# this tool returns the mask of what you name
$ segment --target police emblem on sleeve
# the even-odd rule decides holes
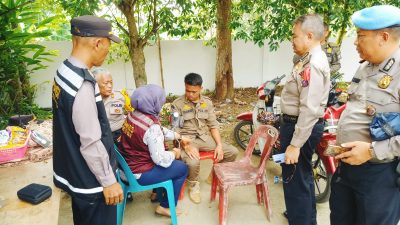
[[[58,108],[58,102],[59,96],[61,92],[61,91],[60,87],[55,83],[57,82],[53,82],[52,95],[52,97],[55,103],[56,108]]]

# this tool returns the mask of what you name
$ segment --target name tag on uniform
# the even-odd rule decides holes
[[[112,103],[110,109],[110,114],[122,114],[123,112],[123,107],[122,109],[123,105],[120,103]]]

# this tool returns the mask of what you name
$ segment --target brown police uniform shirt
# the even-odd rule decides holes
[[[210,129],[215,128],[219,129],[219,124],[216,117],[213,104],[210,98],[201,95],[198,103],[194,103],[186,99],[186,97],[182,96],[175,100],[172,104],[172,108],[173,112],[178,112],[180,119],[180,124],[178,130],[182,135],[186,135],[192,138],[198,137],[201,138],[208,134]]]
[[[294,134],[290,144],[297,147],[302,147],[311,134],[312,130],[318,119],[323,117],[325,107],[327,103],[330,85],[330,72],[329,65],[326,54],[322,51],[321,46],[318,45],[312,49],[304,56],[299,59],[294,65],[291,76],[289,76],[282,92],[280,105],[282,113],[293,116],[298,116]]]
[[[124,107],[124,99],[121,93],[117,91],[114,91],[108,98],[104,99],[103,100],[108,120],[109,120],[111,130],[114,132],[115,131],[121,129],[122,126],[126,117],[125,114],[123,107]]]
[[[337,140],[337,144],[355,141],[372,142],[369,129],[369,126],[375,113],[380,112],[400,112],[400,48],[393,55],[378,65],[374,65],[366,61],[361,64],[352,80],[351,84],[348,89],[349,98],[347,102],[345,111],[341,115],[338,126]],[[385,160],[389,160],[394,158],[400,156],[400,137],[399,135],[383,141],[378,141],[374,143],[374,149],[377,159],[372,159],[372,161]],[[383,81],[384,77],[389,75],[392,79],[386,88],[378,87],[379,83]],[[369,106],[370,110],[366,110]]]

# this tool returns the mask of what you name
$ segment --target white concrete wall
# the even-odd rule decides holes
[[[204,84],[204,88],[214,90],[215,76],[216,50],[212,47],[204,46],[202,41],[162,41],[161,45],[162,49],[162,55],[165,87],[166,93],[179,94],[184,94],[183,77],[190,72],[196,72],[203,76]],[[247,43],[240,41],[235,41],[233,44],[233,65],[234,83],[235,87],[256,87],[266,80],[285,74],[289,74],[291,70],[293,52],[290,42],[283,42],[277,51],[271,52],[267,46],[261,48],[251,43]],[[31,78],[32,83],[39,85],[35,102],[42,107],[51,107],[51,86],[53,81],[53,77],[59,64],[69,56],[71,49],[71,42],[45,42],[44,44],[51,50],[59,50],[59,56],[52,58],[53,62],[47,64],[49,67],[44,70],[37,71]],[[135,88],[131,63],[120,60],[111,64],[104,65],[104,67],[110,70],[114,78],[114,88],[119,89],[126,88],[132,90]],[[353,44],[354,38],[344,39],[342,47],[342,67],[341,72],[345,73],[345,80],[350,80],[357,68],[359,58],[357,53]],[[145,48],[146,66],[146,70],[148,78],[148,83],[153,83],[161,85],[160,70],[160,66],[157,46],[150,46]]]

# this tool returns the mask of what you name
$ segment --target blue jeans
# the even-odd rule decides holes
[[[293,165],[281,164],[282,168],[282,179],[287,182],[283,183],[284,194],[288,217],[289,224],[294,225],[316,225],[316,205],[315,194],[312,170],[312,156],[315,150],[316,146],[319,142],[323,132],[324,126],[323,122],[317,122],[314,126],[311,134],[309,138],[301,148],[299,158],[296,167]],[[280,136],[282,150],[286,152],[286,148],[289,146],[292,139],[296,123],[289,121],[285,121],[281,118]]]
[[[140,185],[148,185],[163,182],[171,179],[173,184],[175,200],[175,206],[176,206],[181,189],[184,182],[188,174],[188,169],[186,164],[178,160],[174,160],[170,166],[166,168],[156,165],[150,170],[146,172],[142,173],[141,177],[137,180]],[[160,201],[160,205],[165,208],[169,208],[168,200],[166,194]]]

